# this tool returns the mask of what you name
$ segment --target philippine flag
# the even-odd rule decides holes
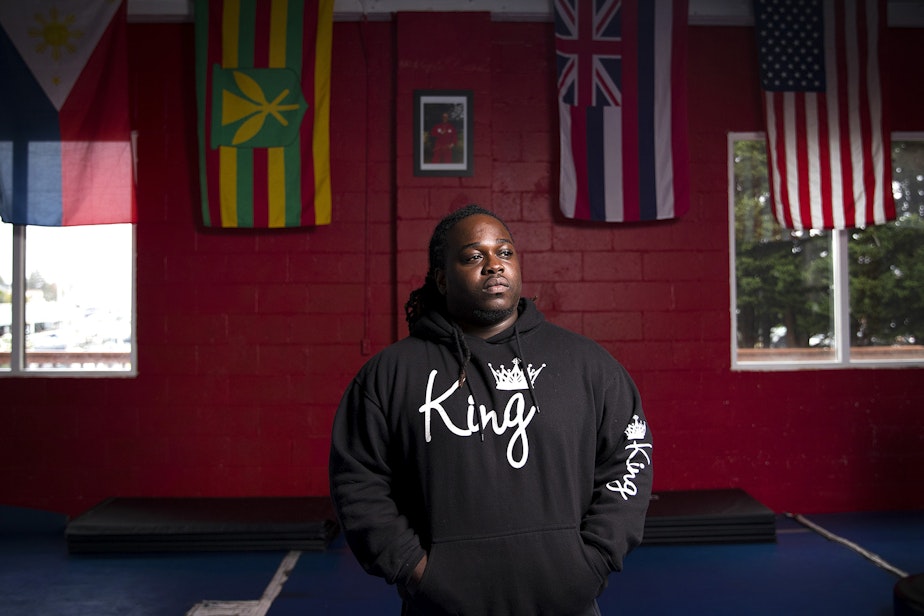
[[[58,226],[136,222],[133,155],[129,114],[126,9],[124,0],[31,0],[27,2],[0,2],[0,81],[4,89],[0,101],[0,217],[8,224]]]

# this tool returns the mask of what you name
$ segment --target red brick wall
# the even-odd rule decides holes
[[[436,219],[456,206],[477,201],[506,217],[524,253],[525,288],[551,320],[598,339],[631,370],[639,384],[656,440],[656,490],[740,486],[776,510],[806,512],[924,507],[924,380],[921,369],[738,373],[730,372],[726,133],[761,129],[760,109],[750,28],[693,27],[689,41],[692,210],[678,221],[633,225],[580,224],[562,219],[556,207],[558,142],[550,24],[493,22],[484,14],[403,14],[388,22],[336,22],[334,32],[332,129],[333,223],[326,227],[285,231],[205,230],[199,224],[192,24],[132,25],[133,121],[139,131],[138,320],[139,377],[130,379],[1,379],[0,503],[79,513],[108,496],[208,496],[325,494],[329,426],[340,394],[356,369],[374,352],[404,333],[402,306],[408,291],[423,280],[426,244]],[[474,90],[475,174],[469,178],[414,178],[411,163],[412,92],[418,88]],[[924,81],[916,61],[924,50],[919,31],[893,29],[889,97],[895,130],[924,130],[920,109]]]

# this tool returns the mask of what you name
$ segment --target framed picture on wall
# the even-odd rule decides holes
[[[473,129],[472,90],[414,90],[414,176],[473,176]]]

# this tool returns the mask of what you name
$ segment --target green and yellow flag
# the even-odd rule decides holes
[[[330,64],[334,0],[195,0],[195,23],[200,179],[204,225],[211,227],[280,228],[329,224],[331,216],[331,197],[329,159]]]

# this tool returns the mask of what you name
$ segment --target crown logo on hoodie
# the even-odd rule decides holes
[[[537,369],[533,369],[532,363],[527,366],[530,382],[526,383],[526,376],[520,366],[521,360],[515,357],[512,361],[513,368],[509,370],[502,365],[499,370],[495,370],[492,364],[488,364],[494,376],[496,383],[496,389],[505,391],[522,390],[529,389],[529,384],[534,384],[538,375],[547,364],[543,364]]]
[[[638,414],[633,416],[634,421],[628,425],[624,433],[629,440],[640,440],[644,439],[647,431],[647,424],[639,419]]]

